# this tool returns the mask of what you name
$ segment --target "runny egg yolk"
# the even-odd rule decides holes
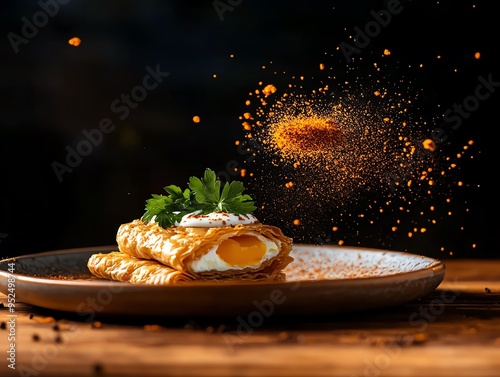
[[[235,236],[223,241],[219,246],[216,252],[223,261],[232,266],[242,267],[249,266],[255,266],[260,264],[266,252],[267,248],[264,242],[260,241],[257,237],[244,235],[242,236]]]

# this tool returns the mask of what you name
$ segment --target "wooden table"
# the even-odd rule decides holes
[[[445,281],[429,296],[404,306],[368,312],[345,314],[326,318],[276,319],[271,318],[251,333],[236,333],[237,323],[232,319],[205,319],[195,318],[154,320],[146,318],[127,320],[116,318],[83,322],[72,314],[44,310],[17,303],[15,327],[11,328],[6,296],[0,293],[0,321],[2,325],[0,331],[0,376],[7,376],[233,376],[419,376],[487,376],[500,377],[500,260],[445,260],[447,270]],[[13,330],[15,337],[15,371],[9,368],[10,335]]]

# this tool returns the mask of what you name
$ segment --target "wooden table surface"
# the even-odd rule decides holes
[[[232,318],[206,319],[201,318],[159,319],[138,318],[131,320],[112,318],[83,322],[73,314],[44,310],[17,303],[15,327],[10,326],[7,297],[0,293],[0,376],[255,376],[418,376],[487,376],[500,377],[500,260],[445,260],[447,271],[444,281],[431,295],[403,306],[367,312],[344,314],[336,316],[293,319],[271,317],[260,327],[249,333],[236,332],[237,324]],[[11,334],[15,336],[14,344],[9,339]],[[8,367],[15,361],[15,370]],[[9,355],[14,356],[14,360],[9,361]]]

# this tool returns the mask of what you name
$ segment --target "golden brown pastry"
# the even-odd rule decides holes
[[[292,239],[285,236],[279,228],[259,223],[220,227],[186,227],[180,226],[165,228],[160,227],[157,223],[150,223],[146,224],[140,220],[135,220],[120,226],[116,237],[118,245],[120,251],[134,257],[158,261],[196,279],[224,279],[281,280],[285,278],[282,270],[294,259],[288,255],[292,246]]]
[[[90,271],[94,276],[107,279],[125,282],[157,285],[174,284],[191,280],[193,279],[181,272],[169,267],[155,261],[138,259],[118,251],[114,251],[110,253],[100,253],[92,255],[87,264]]]

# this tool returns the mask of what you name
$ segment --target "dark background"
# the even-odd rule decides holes
[[[114,244],[118,225],[142,216],[145,200],[169,183],[184,187],[190,175],[201,175],[206,167],[222,172],[233,159],[244,167],[245,159],[234,144],[244,136],[239,115],[248,110],[244,102],[265,76],[261,67],[271,62],[292,75],[313,77],[325,55],[332,56],[340,75],[347,63],[336,48],[352,34],[355,26],[362,27],[371,20],[370,10],[387,9],[387,1],[223,1],[230,8],[220,16],[212,1],[69,1],[60,7],[27,43],[20,44],[17,54],[8,38],[9,32],[22,36],[22,25],[42,9],[36,1],[2,1],[0,16],[0,183],[0,256],[8,257],[57,249]],[[362,76],[372,56],[388,48],[399,67],[424,65],[421,70],[411,70],[416,85],[425,87],[420,110],[433,117],[474,93],[480,75],[500,82],[498,51],[498,18],[491,1],[401,1],[404,8],[359,55],[367,59],[352,63]],[[328,217],[298,228],[291,225],[293,216],[278,221],[264,210],[258,213],[259,220],[279,225],[298,242],[336,243],[341,238],[349,245],[403,250],[440,258],[499,257],[496,241],[497,203],[494,187],[497,159],[493,152],[496,142],[498,95],[495,91],[455,130],[449,132],[448,150],[460,149],[468,140],[474,140],[473,158],[461,160],[458,179],[467,184],[453,194],[455,216],[447,218],[419,238],[393,237],[375,226],[350,225],[351,233],[331,235]],[[68,146],[74,149],[84,138],[82,131],[97,128],[103,118],[111,118],[116,128],[59,182],[51,164],[65,161]],[[109,108],[112,102],[142,82],[148,65],[170,73],[123,121]],[[75,35],[83,41],[77,48],[67,43]],[[321,203],[308,203],[311,219]],[[262,186],[254,200],[264,202]],[[202,118],[198,125],[191,120],[195,114]],[[261,157],[259,169],[267,169]],[[481,59],[473,58],[476,51],[481,53]],[[286,75],[277,80],[285,85]],[[252,182],[244,178],[252,191]]]

